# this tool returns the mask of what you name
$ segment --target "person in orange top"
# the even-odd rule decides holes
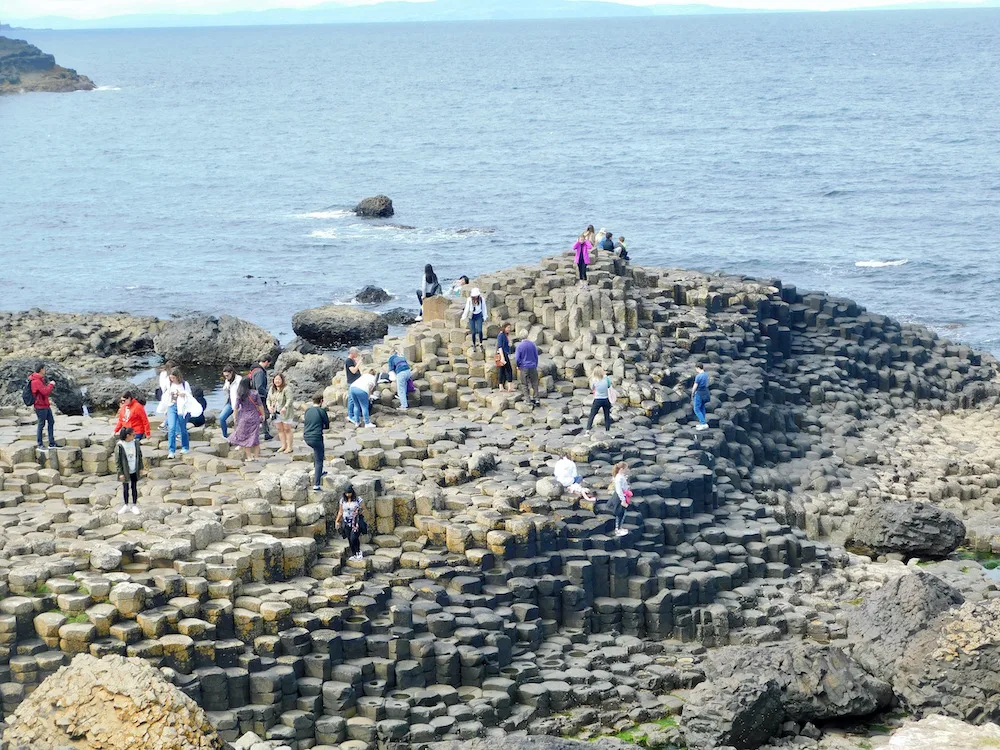
[[[150,425],[144,404],[137,399],[131,391],[125,391],[121,397],[117,421],[114,430],[118,434],[123,427],[129,427],[134,430],[136,442],[150,434]]]

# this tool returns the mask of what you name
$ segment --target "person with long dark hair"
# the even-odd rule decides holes
[[[417,291],[418,302],[422,305],[425,298],[436,296],[442,294],[442,288],[437,276],[431,264],[426,263],[420,286]]]
[[[336,527],[340,529],[343,537],[348,540],[351,553],[351,560],[360,560],[364,558],[361,549],[361,537],[367,528],[364,520],[362,500],[358,497],[352,485],[349,485],[345,490],[342,497],[335,522]]]
[[[157,408],[157,413],[166,416],[166,420],[168,436],[168,458],[174,459],[177,439],[179,435],[181,443],[181,453],[189,453],[189,437],[187,429],[187,422],[190,418],[201,416],[203,409],[200,403],[196,399],[189,384],[184,378],[181,369],[175,368],[168,375],[167,388],[163,391],[162,398]]]

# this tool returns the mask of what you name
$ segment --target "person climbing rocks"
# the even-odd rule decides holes
[[[352,383],[348,391],[348,398],[353,401],[355,417],[349,421],[358,426],[363,418],[365,427],[371,428],[375,426],[370,417],[370,402],[371,396],[377,384],[376,371],[372,369],[362,375]]]
[[[710,399],[709,388],[709,377],[702,363],[696,363],[696,373],[692,389],[692,403],[694,414],[698,421],[698,424],[695,429],[701,431],[709,428],[706,415],[706,407]]]
[[[610,377],[606,375],[602,367],[597,366],[592,370],[591,387],[593,399],[585,434],[589,435],[596,415],[603,410],[605,430],[610,432],[611,424],[611,393],[612,383]]]
[[[303,435],[304,441],[314,452],[314,481],[313,490],[317,491],[321,490],[321,481],[324,474],[323,467],[325,456],[324,431],[331,427],[327,411],[323,406],[324,397],[322,392],[318,392],[313,395],[312,404],[305,412],[303,419]]]
[[[400,409],[406,410],[408,407],[408,390],[410,386],[412,375],[410,365],[406,359],[395,349],[388,359],[388,368],[389,372],[394,374],[397,393],[400,403]]]

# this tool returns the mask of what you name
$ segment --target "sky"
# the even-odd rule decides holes
[[[275,8],[301,8],[319,4],[318,0],[0,0],[0,18],[23,18],[53,15],[82,19],[89,19],[136,13],[216,13],[232,11],[251,11]],[[635,5],[706,4],[722,7],[779,10],[815,10],[820,11],[841,10],[877,6],[912,4],[919,0],[614,0],[624,4]],[[340,0],[342,5],[371,5],[382,0]],[[965,6],[977,4],[978,0],[937,0]],[[412,2],[422,2],[428,0],[408,0]]]

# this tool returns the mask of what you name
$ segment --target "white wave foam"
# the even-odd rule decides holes
[[[876,268],[901,266],[906,264],[910,261],[907,259],[899,259],[895,260],[865,260],[856,262],[854,266],[861,268]]]
[[[334,229],[322,229],[312,231],[309,236],[313,238],[322,239],[337,239],[337,231]]]
[[[326,209],[319,211],[293,214],[293,218],[304,219],[318,219],[323,220],[343,218],[354,215],[353,211],[345,209]]]
[[[94,89],[96,91],[121,91],[120,87],[114,86],[99,86]]]

